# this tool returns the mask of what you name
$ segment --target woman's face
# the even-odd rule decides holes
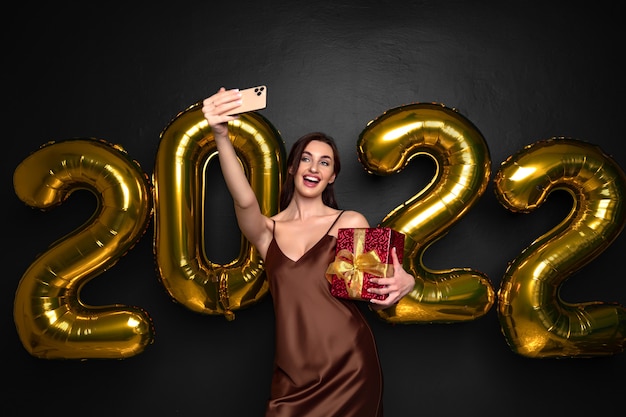
[[[334,165],[334,156],[331,146],[321,141],[313,140],[307,144],[301,156],[296,174],[294,175],[295,187],[298,192],[306,196],[310,196],[321,195],[327,185],[335,180]]]

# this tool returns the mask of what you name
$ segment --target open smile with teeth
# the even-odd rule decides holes
[[[320,182],[320,179],[316,177],[312,176],[304,176],[304,181],[308,183],[312,183],[316,184]]]

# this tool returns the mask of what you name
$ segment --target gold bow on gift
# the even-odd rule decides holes
[[[334,260],[327,269],[326,274],[327,279],[332,282],[332,276],[335,275],[340,278],[345,282],[348,293],[351,298],[362,298],[361,293],[363,285],[363,281],[364,273],[379,277],[386,277],[388,272],[393,273],[393,265],[382,263],[377,253],[373,250],[363,254],[365,230],[354,229],[354,253],[344,249],[338,251]]]

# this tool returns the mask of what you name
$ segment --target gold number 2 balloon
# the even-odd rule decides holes
[[[44,210],[59,206],[74,190],[87,189],[95,194],[99,203],[96,212],[84,225],[57,242],[37,258],[24,274],[17,288],[14,306],[14,320],[23,346],[34,356],[50,359],[124,358],[141,353],[153,340],[154,331],[151,319],[145,311],[137,307],[117,305],[101,306],[88,306],[81,302],[79,295],[81,287],[93,278],[111,267],[139,241],[144,234],[152,215],[151,185],[148,177],[123,149],[100,140],[86,138],[47,143],[21,162],[14,172],[14,188],[19,198],[30,206]]]
[[[491,162],[487,145],[482,135],[472,123],[454,110],[439,104],[429,103],[416,103],[392,109],[370,122],[360,135],[358,142],[358,158],[369,174],[388,175],[401,171],[415,156],[424,155],[431,157],[436,162],[436,172],[434,177],[424,189],[388,214],[380,224],[406,234],[404,266],[416,276],[416,284],[413,290],[394,307],[376,312],[383,320],[396,323],[456,322],[472,320],[485,314],[494,304],[495,292],[487,276],[469,268],[453,268],[446,270],[431,270],[422,264],[422,255],[429,245],[440,238],[471,208],[484,192],[489,181]]]
[[[515,353],[529,357],[576,357],[610,355],[623,351],[626,340],[626,309],[618,304],[605,302],[567,303],[559,297],[559,288],[565,280],[604,251],[622,231],[626,222],[626,176],[616,163],[598,147],[576,139],[558,137],[534,143],[506,159],[495,176],[496,195],[503,206],[514,212],[528,213],[540,206],[554,190],[565,190],[573,197],[574,203],[570,212],[557,226],[537,239],[508,265],[498,293],[498,311],[502,330],[509,345]]]
[[[209,261],[204,251],[204,183],[206,167],[218,155],[210,127],[201,112],[201,103],[196,103],[176,116],[161,134],[153,179],[155,190],[155,251],[161,281],[173,299],[195,312],[214,315],[223,315],[229,320],[234,319],[234,311],[254,304],[266,294],[268,290],[261,258],[255,248],[242,236],[239,255],[231,262],[221,265]],[[249,112],[240,115],[238,120],[230,122],[229,131],[233,144],[252,187],[259,200],[262,212],[267,215],[273,215],[278,211],[279,193],[284,172],[285,147],[277,130],[259,113]]]

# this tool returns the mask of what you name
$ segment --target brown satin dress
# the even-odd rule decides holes
[[[336,238],[327,233],[296,262],[285,256],[273,237],[266,254],[265,265],[276,318],[275,335],[275,356],[270,398],[266,410],[265,417],[382,417],[382,376],[376,344],[371,330],[365,318],[354,301],[339,299],[330,294],[330,285],[325,276],[325,271],[335,256]]]

